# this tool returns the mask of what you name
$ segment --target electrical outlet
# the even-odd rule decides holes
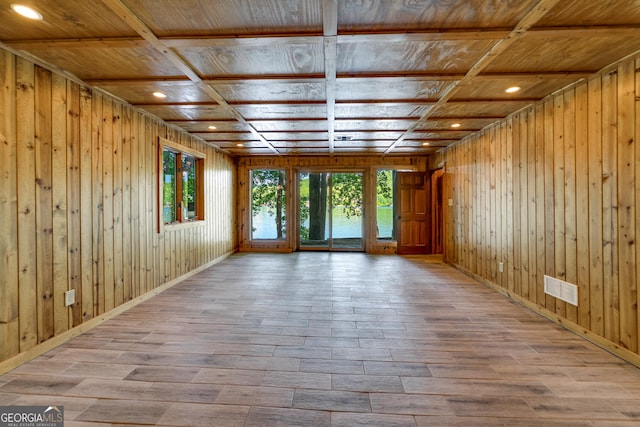
[[[68,306],[66,307],[73,305],[75,302],[75,289],[73,289],[66,292],[65,293],[65,306]]]
[[[499,262],[498,265],[498,270],[499,272],[503,272],[504,270],[504,264],[503,262]]]

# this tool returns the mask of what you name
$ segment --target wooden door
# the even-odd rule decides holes
[[[428,253],[429,249],[428,239],[429,231],[429,218],[427,208],[430,200],[429,195],[430,188],[427,181],[426,173],[400,172],[396,175],[397,184],[396,191],[396,199],[398,202],[396,222],[397,232],[397,250],[398,254],[421,254]]]

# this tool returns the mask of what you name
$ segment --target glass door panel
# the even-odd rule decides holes
[[[301,173],[299,181],[300,221],[300,247],[327,249],[329,248],[329,223],[330,215],[328,215],[330,203],[328,199],[329,189],[329,174],[325,173]]]
[[[301,249],[339,250],[363,250],[363,187],[363,173],[332,173],[328,172],[308,173],[299,173],[299,210],[300,214],[299,235]]]
[[[363,173],[333,173],[331,176],[331,203],[332,207],[331,214],[331,248],[337,250],[346,250],[363,249]]]

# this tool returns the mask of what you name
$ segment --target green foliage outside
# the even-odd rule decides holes
[[[277,238],[281,239],[285,237],[286,223],[286,214],[285,203],[286,199],[285,172],[281,170],[253,170],[251,174],[252,212],[254,216],[263,209],[267,208],[267,212],[276,222]],[[362,175],[354,173],[331,173],[332,184],[331,193],[333,207],[341,207],[346,217],[363,216],[363,188]],[[320,186],[315,185],[310,189],[310,173],[301,173],[299,182],[300,234],[301,240],[309,240],[309,230],[310,220],[313,220],[315,225],[326,223],[326,208],[314,214],[314,218],[310,218],[310,198],[317,198],[322,193],[326,194],[328,182],[325,174],[315,174],[320,176]],[[379,170],[377,174],[377,205],[383,207],[393,206],[393,170]]]
[[[176,154],[164,149],[163,154],[163,223],[169,223],[174,222],[176,218]]]
[[[300,239],[304,241],[309,239],[309,227],[305,225],[309,218],[309,203],[310,195],[309,174],[303,173],[300,176],[299,200],[300,212]]]
[[[183,178],[183,198],[182,202],[187,211],[185,219],[191,220],[195,219],[196,213],[195,214],[196,208],[195,204],[196,202],[196,162],[193,157],[184,155],[183,158],[182,172]]]
[[[191,220],[195,219],[196,203],[196,160],[192,156],[182,155],[182,167],[178,169],[178,162],[179,154],[165,149],[163,152],[163,183],[162,187],[163,207],[163,223],[171,223],[178,220],[177,211],[178,207],[179,195],[177,189],[177,181],[180,177],[180,172],[182,176],[182,205],[186,208],[183,220]]]
[[[316,173],[312,174],[301,174],[300,178],[300,234],[301,240],[324,240],[325,226],[327,218],[327,209],[326,200],[322,197],[326,197],[328,188],[328,173]],[[363,197],[362,174],[354,173],[331,173],[331,204],[334,208],[338,207],[342,209],[346,218],[353,216],[362,216]]]
[[[393,202],[393,170],[378,170],[377,175],[377,206],[392,206]]]
[[[253,170],[251,173],[251,186],[252,198],[251,209],[254,216],[262,209],[266,208],[269,215],[274,217],[276,224],[276,239],[282,239],[285,237],[286,197],[286,180],[285,171],[281,170]],[[257,230],[252,227],[252,231]]]
[[[346,173],[334,173],[332,176],[332,202],[333,206],[342,208],[347,219],[353,216],[362,216],[363,197],[362,174]]]

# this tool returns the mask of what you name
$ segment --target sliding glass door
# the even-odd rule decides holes
[[[334,250],[363,250],[363,172],[300,172],[299,177],[299,240],[301,249]]]

